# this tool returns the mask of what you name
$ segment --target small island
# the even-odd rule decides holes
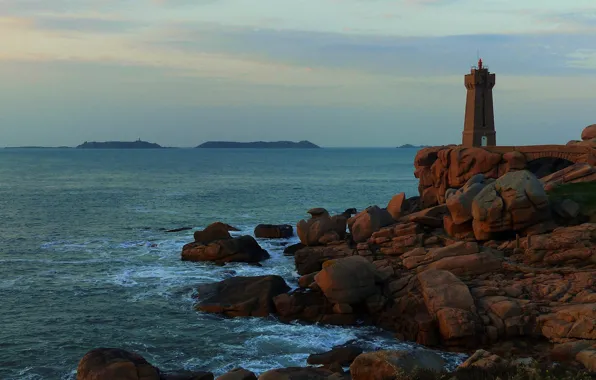
[[[267,149],[273,148],[282,149],[319,149],[320,147],[308,141],[301,141],[297,142],[287,141],[266,142],[262,141],[252,142],[237,142],[215,141],[208,141],[196,147],[197,148],[244,148]]]
[[[425,145],[416,146],[416,145],[409,144],[405,144],[397,147],[399,149],[410,149],[415,148],[419,149],[429,147]]]
[[[116,141],[98,142],[85,142],[75,148],[79,149],[162,149],[163,147],[158,144],[143,141],[139,140],[131,142]]]
[[[73,147],[63,146],[52,147],[46,146],[16,146],[12,147],[4,147],[4,149],[70,149]]]

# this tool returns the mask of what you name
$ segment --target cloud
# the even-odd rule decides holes
[[[451,75],[465,71],[475,62],[478,50],[487,63],[500,73],[510,75],[572,75],[578,73],[575,65],[571,64],[569,55],[579,50],[593,46],[593,36],[588,34],[563,35],[553,34],[496,34],[462,35],[439,37],[404,37],[357,35],[267,29],[237,28],[214,25],[177,24],[168,26],[163,32],[162,37],[146,43],[178,51],[222,53],[249,58],[317,68],[334,68],[363,71],[376,74],[405,76],[409,75],[424,76],[436,76]]]
[[[67,31],[71,31],[85,33],[108,33],[106,34],[129,32],[147,25],[142,23],[107,18],[78,16],[74,17],[62,16],[45,16],[43,17],[38,17],[34,19],[34,26],[38,29],[44,30]]]

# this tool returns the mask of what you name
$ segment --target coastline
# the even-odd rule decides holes
[[[232,318],[274,316],[284,323],[294,321],[343,326],[375,326],[395,333],[397,340],[414,343],[434,350],[472,355],[449,376],[466,376],[471,369],[490,376],[521,371],[527,375],[538,367],[542,370],[594,371],[596,363],[590,326],[579,324],[583,320],[593,321],[590,293],[581,292],[595,287],[588,279],[596,277],[596,252],[590,248],[596,239],[596,219],[572,199],[551,197],[544,189],[596,181],[596,169],[585,163],[577,163],[538,179],[517,160],[514,165],[502,153],[498,159],[478,159],[495,154],[483,149],[451,146],[421,149],[416,158],[416,175],[421,179],[420,196],[406,198],[404,193],[396,194],[385,207],[372,206],[364,210],[347,209],[344,213],[331,216],[323,207],[309,210],[310,218],[296,224],[300,245],[286,247],[286,254],[294,256],[295,267],[299,275],[298,288],[291,289],[280,276],[232,277],[220,282],[199,286],[196,310]],[[260,374],[259,379],[289,378],[288,373],[320,379],[368,379],[370,374],[383,377],[384,366],[391,363],[406,371],[422,366],[424,370],[439,372],[448,364],[438,355],[425,349],[363,352],[351,358],[349,368],[332,358],[320,367],[273,369]],[[252,236],[231,236],[232,226],[218,222],[194,233],[194,241],[183,246],[181,260],[214,263],[218,265],[235,262],[257,265],[270,257]],[[457,179],[435,175],[436,152],[448,149],[448,156],[459,157],[450,164],[462,176]],[[293,226],[268,225],[254,236],[261,238],[285,238]],[[517,203],[507,203],[507,213],[496,213],[490,209],[496,200],[484,201],[484,197],[507,197],[513,192],[518,198]],[[535,290],[551,286],[553,282],[565,289],[555,294]],[[478,160],[476,165],[467,166],[472,157]],[[102,357],[106,353],[100,350],[90,353]],[[87,359],[83,359],[79,368],[87,368]],[[587,249],[577,251],[578,242]],[[571,320],[562,315],[576,314]],[[451,181],[441,190],[445,179]]]

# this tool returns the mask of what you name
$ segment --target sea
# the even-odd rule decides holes
[[[152,150],[6,149],[0,152],[0,379],[76,379],[76,366],[85,353],[97,347],[116,347],[136,352],[162,370],[210,370],[217,375],[240,366],[260,374],[269,369],[292,366],[305,366],[309,354],[322,352],[351,341],[367,350],[390,349],[417,349],[415,344],[398,341],[392,334],[372,327],[343,327],[281,322],[274,318],[226,318],[194,311],[196,286],[236,276],[281,275],[291,287],[298,287],[293,258],[282,255],[285,245],[298,242],[297,237],[287,240],[258,240],[272,256],[258,267],[238,263],[219,266],[208,263],[183,262],[180,258],[182,246],[193,240],[193,232],[219,220],[241,229],[235,235],[251,234],[259,223],[296,225],[311,207],[323,207],[336,214],[352,207],[361,210],[371,205],[385,206],[395,193],[417,194],[417,181],[413,176],[415,149],[326,149],[305,150],[279,149],[174,149]],[[171,233],[167,230],[192,226],[192,230]],[[461,357],[444,354],[454,363]]]

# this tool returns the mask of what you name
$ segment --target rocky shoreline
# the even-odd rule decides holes
[[[360,212],[352,208],[332,217],[323,207],[309,210],[311,217],[296,224],[300,244],[286,247],[286,254],[294,257],[299,288],[292,290],[280,276],[236,277],[198,287],[196,310],[232,317],[275,317],[284,322],[296,321],[347,326],[372,325],[393,332],[398,340],[416,342],[430,350],[363,352],[357,347],[347,345],[308,359],[309,367],[273,369],[257,376],[261,379],[487,379],[596,378],[596,215],[593,198],[566,196],[577,186],[596,185],[596,168],[588,162],[573,163],[543,162],[540,166],[528,161],[520,152],[499,154],[481,148],[446,146],[421,149],[414,160],[420,196],[408,198],[402,193],[395,195],[385,207],[371,206]],[[182,260],[217,263],[242,262],[255,266],[270,256],[252,236],[230,236],[233,227],[219,221],[194,234],[194,241],[183,246]],[[76,379],[214,379],[213,373],[163,373],[136,354],[117,349],[92,349],[79,363]],[[292,226],[259,225],[254,235],[261,238],[287,238],[293,234]],[[469,360],[447,374],[444,360],[435,350],[470,354]],[[217,379],[256,379],[257,375],[239,368]],[[596,126],[584,130],[582,145],[596,147]]]

